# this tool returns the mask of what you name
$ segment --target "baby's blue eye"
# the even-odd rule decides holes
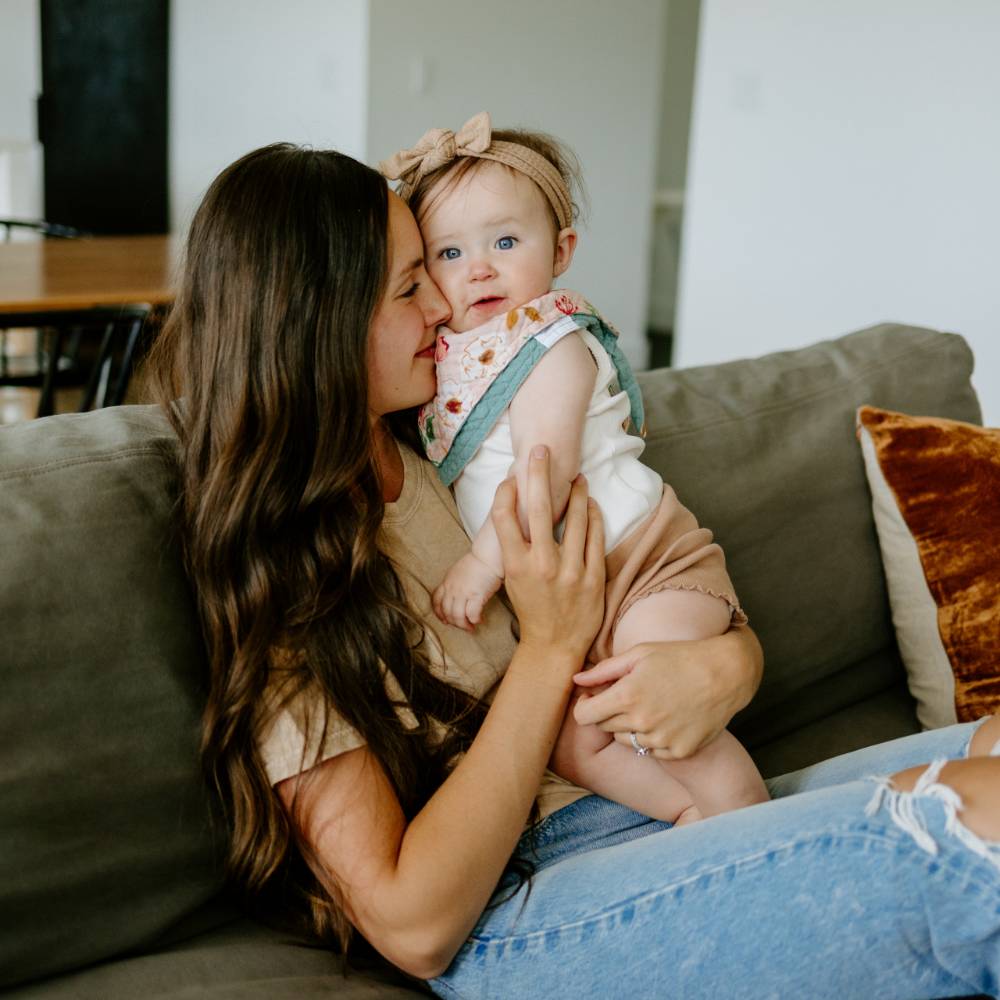
[[[498,239],[496,243],[496,247],[501,250],[508,250],[513,248],[515,244],[515,238],[510,236],[505,236]]]
[[[450,247],[441,251],[440,258],[447,260],[455,260],[462,254],[458,248]]]

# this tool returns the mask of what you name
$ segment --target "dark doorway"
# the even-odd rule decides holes
[[[44,198],[46,219],[95,233],[110,234],[164,233],[168,229],[167,134],[168,0],[41,0],[42,93],[39,103],[39,136],[44,148]]]

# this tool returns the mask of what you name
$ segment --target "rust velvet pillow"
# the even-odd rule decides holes
[[[858,410],[858,425],[898,641],[921,724],[930,729],[951,722],[973,720],[1000,709],[1000,430],[940,418],[916,417],[865,406]]]

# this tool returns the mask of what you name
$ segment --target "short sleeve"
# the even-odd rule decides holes
[[[273,785],[337,755],[364,746],[365,742],[359,733],[332,709],[328,709],[324,720],[322,701],[305,691],[279,709],[258,736],[258,748],[269,783]]]

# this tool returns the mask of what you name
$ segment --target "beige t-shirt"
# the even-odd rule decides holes
[[[512,631],[513,616],[498,598],[488,602],[483,621],[473,633],[440,623],[431,608],[431,595],[452,564],[468,551],[470,544],[449,490],[441,484],[431,465],[400,444],[404,468],[404,485],[398,501],[386,505],[380,547],[393,561],[411,607],[428,626],[424,645],[436,674],[448,682],[490,703],[517,644]],[[310,706],[307,692],[283,707],[260,736],[259,747],[270,783],[275,784],[300,772],[302,760],[310,765],[364,745],[361,736],[344,720],[331,711],[322,745],[317,725],[310,725]],[[536,799],[543,817],[589,793],[546,770]],[[394,684],[393,696],[402,694]]]

